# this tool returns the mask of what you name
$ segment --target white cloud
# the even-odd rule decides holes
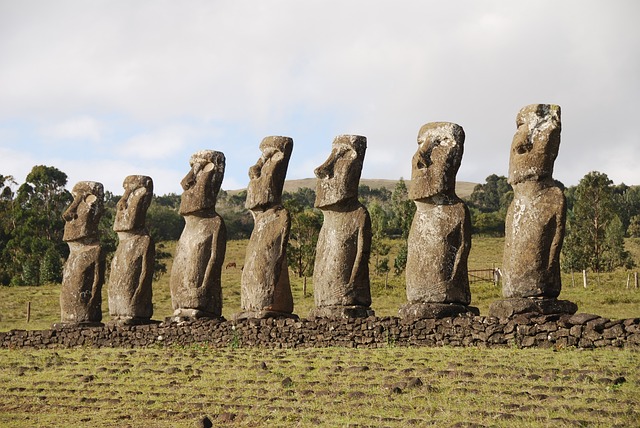
[[[186,146],[188,141],[195,134],[190,128],[179,126],[171,126],[163,128],[157,129],[147,133],[135,135],[127,140],[120,148],[121,153],[126,157],[132,156],[136,158],[148,160],[167,158],[180,152]]]
[[[227,175],[229,182],[246,184],[246,171],[263,135],[293,135],[296,145],[290,167],[291,175],[310,176],[329,151],[333,136],[344,133],[360,133],[370,141],[363,174],[368,177],[393,178],[407,176],[418,130],[423,123],[442,120],[460,123],[468,134],[459,179],[479,182],[491,173],[506,174],[515,116],[520,107],[532,103],[559,103],[563,109],[563,142],[555,173],[568,184],[576,184],[592,160],[606,158],[596,166],[616,167],[610,154],[601,152],[601,144],[613,145],[621,153],[633,153],[640,134],[634,123],[640,84],[640,27],[634,22],[640,14],[640,2],[621,0],[614,7],[604,2],[578,0],[525,2],[481,1],[457,3],[429,1],[313,1],[283,0],[271,3],[196,0],[188,2],[4,2],[0,7],[0,124],[14,120],[56,124],[46,129],[49,138],[108,142],[115,146],[109,159],[162,166],[181,176],[191,152],[205,146],[223,150],[228,154]],[[633,168],[623,168],[628,183],[640,180]],[[122,118],[129,128],[124,131],[114,117]],[[174,158],[174,165],[159,162]]]
[[[77,116],[47,127],[41,133],[47,138],[51,138],[55,140],[83,140],[93,142],[99,142],[102,140],[103,126],[99,120],[89,116]]]

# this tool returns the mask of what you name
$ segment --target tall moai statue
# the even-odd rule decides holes
[[[471,245],[471,227],[470,214],[466,205],[455,193],[456,175],[462,160],[465,135],[463,128],[457,124],[445,122],[433,122],[423,126],[418,133],[418,149],[412,159],[412,184],[408,196],[415,201],[416,209],[408,238],[408,249],[406,269],[406,291],[408,303],[400,308],[399,315],[404,318],[439,318],[468,313],[479,314],[478,308],[470,307],[471,297],[468,278],[467,260]]]
[[[561,290],[560,264],[559,260],[564,237],[566,214],[566,201],[562,190],[552,178],[554,162],[559,150],[561,127],[560,107],[556,105],[534,104],[522,108],[516,117],[517,128],[511,148],[508,182],[514,187],[514,198],[508,210],[506,219],[502,287],[503,295],[506,299],[493,302],[489,309],[489,315],[506,318],[519,313],[575,313],[577,305],[569,301],[557,300]]]
[[[281,197],[289,161],[293,147],[293,141],[290,137],[272,136],[263,139],[260,145],[261,155],[256,164],[249,169],[250,182],[248,187],[245,207],[251,211],[255,225],[247,247],[241,282],[241,312],[235,315],[235,319],[252,318],[285,317],[297,318],[293,313],[293,299],[290,286],[286,252],[291,224],[290,214],[282,205]]]
[[[222,318],[222,302],[221,275],[226,249],[226,229],[223,219],[215,212],[215,206],[225,170],[225,158],[223,153],[210,150],[196,152],[190,159],[191,169],[181,182],[183,190],[179,212],[184,218],[186,223],[177,245],[170,280],[170,288],[174,312],[172,321],[180,321],[201,318]]]
[[[74,198],[72,203],[63,214],[65,225],[63,239],[69,245],[70,253],[63,270],[63,278],[60,295],[61,317],[61,323],[53,325],[59,327],[83,325],[91,326],[96,325],[101,325],[102,315],[102,289],[105,277],[105,254],[100,245],[98,233],[98,225],[104,211],[104,192],[102,183],[87,181],[81,181],[74,186],[71,192]]]
[[[318,239],[313,277],[315,308],[310,312],[310,317],[344,318],[369,316],[375,313],[370,309],[371,301],[369,271],[368,267],[372,237],[370,216],[367,210],[358,200],[358,189],[366,148],[366,137],[354,135],[340,135],[334,139],[331,153],[327,161],[314,171],[317,178],[315,206],[323,212],[324,220]]]
[[[124,194],[117,204],[113,229],[118,235],[119,243],[111,264],[111,270],[108,283],[108,297],[109,311],[113,324],[140,324],[149,323],[153,313],[152,296],[152,284],[155,254],[154,242],[145,226],[146,214],[153,195],[153,182],[151,177],[140,175],[131,175],[126,177],[123,183]]]

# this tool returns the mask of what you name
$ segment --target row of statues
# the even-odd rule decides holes
[[[561,289],[559,258],[564,235],[566,205],[563,193],[551,176],[559,147],[561,126],[559,105],[536,105],[525,106],[517,115],[517,129],[512,143],[508,180],[514,189],[514,198],[507,215],[503,270],[503,300],[492,303],[489,314],[502,317],[520,313],[573,313],[578,309],[574,303],[557,299]],[[471,246],[471,226],[469,210],[455,192],[456,175],[462,160],[465,136],[463,128],[455,123],[435,122],[424,125],[418,133],[418,148],[412,160],[412,178],[409,196],[417,207],[409,235],[406,274],[407,303],[399,309],[400,317],[422,318],[480,314],[472,305],[466,264]],[[371,221],[367,209],[358,201],[358,187],[366,150],[366,137],[342,134],[334,139],[330,157],[314,171],[317,178],[315,207],[323,212],[324,220],[318,239],[313,277],[315,306],[309,317],[364,317],[372,315],[369,276],[369,259],[371,243]],[[282,192],[294,141],[288,137],[266,137],[260,144],[261,156],[249,170],[246,208],[251,211],[255,224],[247,248],[241,283],[241,309],[233,318],[296,317],[285,256],[292,218],[282,204]],[[222,293],[221,274],[227,242],[224,220],[214,210],[226,166],[223,152],[203,150],[190,157],[190,170],[181,183],[184,190],[179,211],[186,223],[177,245],[170,280],[174,321],[222,317]],[[153,312],[151,284],[155,246],[143,223],[154,190],[150,176],[128,176],[124,181],[124,195],[117,205],[114,227],[120,241],[112,262],[108,285],[111,322],[119,324],[149,323]],[[96,324],[101,322],[101,288],[104,281],[105,259],[98,242],[97,224],[103,209],[103,188],[98,182],[79,182],[73,189],[74,202],[63,215],[66,222],[64,238],[71,250],[65,266],[61,294],[61,325]]]

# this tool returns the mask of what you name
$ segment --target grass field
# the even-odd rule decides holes
[[[0,426],[180,427],[194,427],[205,414],[216,426],[325,427],[361,426],[528,427],[635,427],[640,419],[640,353],[626,350],[565,351],[461,348],[393,348],[366,350],[341,348],[282,350],[248,349],[213,349],[203,345],[186,348],[144,349],[97,349],[0,351],[0,382],[3,386],[0,413]]]
[[[0,350],[0,426],[197,427],[205,415],[217,426],[361,427],[365,426],[526,427],[640,427],[640,352],[614,349],[586,350],[442,348],[404,348],[391,346],[376,350],[338,348],[279,350],[252,348],[214,348],[202,344],[185,348],[114,349]],[[587,289],[582,287],[581,276],[572,287],[570,275],[565,275],[562,298],[578,302],[580,310],[614,318],[640,317],[640,290],[625,287],[628,272],[620,271],[591,278]],[[59,318],[59,285],[36,287],[0,288],[0,331],[15,329],[46,329]],[[235,262],[238,267],[223,270],[224,316],[230,318],[239,308],[240,275],[246,241],[231,241],[228,246],[226,263]],[[372,275],[373,306],[379,316],[394,315],[405,300],[403,277],[390,276],[385,288],[385,277]],[[487,269],[501,264],[503,240],[498,238],[479,238],[474,240],[469,262],[470,269]],[[154,284],[155,320],[172,314],[167,274]],[[486,282],[472,284],[473,303],[485,314],[489,304],[500,297],[500,288]],[[297,314],[305,316],[313,305],[311,280],[306,297],[302,295],[302,280],[291,276]],[[628,247],[640,266],[640,244],[628,240]],[[25,323],[26,303],[31,302],[31,323]],[[393,258],[400,243],[391,241]],[[172,252],[174,243],[166,243],[168,252]],[[104,289],[105,321],[108,316]]]

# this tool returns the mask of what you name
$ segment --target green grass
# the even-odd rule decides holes
[[[576,302],[579,306],[579,312],[592,313],[614,319],[640,317],[640,289],[634,288],[633,272],[621,269],[611,273],[589,274],[589,283],[586,289],[582,286],[582,276],[576,272],[573,282],[571,274],[563,274],[563,289],[560,298]],[[0,287],[0,331],[15,329],[46,329],[59,320],[59,284],[36,287]],[[244,254],[247,241],[229,241],[224,265],[234,262],[237,266],[223,269],[223,316],[230,320],[240,309],[240,292],[241,268],[244,263]],[[372,306],[378,316],[396,316],[399,307],[405,303],[404,274],[398,276],[390,273],[385,287],[385,275],[377,276],[372,267],[371,272]],[[474,237],[469,258],[469,269],[490,269],[501,265],[504,238]],[[172,314],[171,299],[169,289],[169,272],[153,284],[154,318],[161,320]],[[303,296],[303,280],[290,273],[291,284],[295,305],[295,313],[305,318],[314,306],[312,277],[307,279],[307,294]],[[501,289],[488,282],[476,282],[471,284],[472,304],[480,309],[481,314],[486,314],[490,303],[501,298]],[[627,239],[626,245],[640,269],[640,239]],[[400,241],[388,241],[391,247],[389,257],[391,267],[400,245]],[[106,284],[103,293],[103,320],[109,320]],[[26,324],[27,302],[31,302],[31,322]],[[169,242],[165,244],[165,251],[173,253],[176,242]],[[626,288],[628,274],[631,278],[630,289]],[[167,260],[168,272],[171,270],[171,260]]]
[[[3,386],[3,397],[0,401],[0,426],[193,427],[198,419],[206,415],[218,426],[338,427],[343,426],[468,426],[472,423],[498,427],[525,426],[531,427],[564,426],[623,427],[637,426],[640,415],[640,353],[624,350],[568,351],[460,348],[393,348],[366,350],[339,348],[284,350],[248,349],[216,349],[201,345],[184,348],[146,349],[93,349],[0,351],[0,382]]]

